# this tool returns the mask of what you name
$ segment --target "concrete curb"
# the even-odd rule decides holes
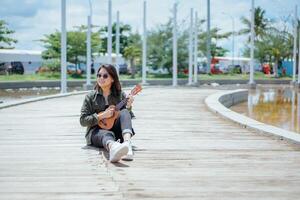
[[[80,91],[76,92],[73,92],[62,94],[49,95],[47,96],[32,98],[23,100],[12,102],[0,104],[0,110],[2,109],[11,107],[24,104],[40,101],[49,99],[65,97],[73,95],[77,95],[86,93],[89,91]]]
[[[81,91],[71,92],[63,94],[59,94],[49,95],[41,97],[30,98],[28,99],[17,101],[6,103],[4,103],[0,104],[0,110],[6,108],[15,106],[30,103],[45,100],[49,99],[65,97],[73,95],[77,95],[84,94],[89,92],[89,90],[85,90],[87,91]],[[125,89],[126,89],[126,87],[122,88]]]
[[[247,100],[248,96],[248,90],[243,89],[239,89],[239,90],[220,92],[213,94],[209,96],[205,99],[205,103],[208,108],[213,112],[242,126],[245,128],[248,128],[262,134],[274,137],[277,139],[283,140],[283,139],[296,144],[300,145],[300,134],[290,131],[285,130],[271,125],[268,125],[250,118],[238,113],[234,112],[227,108],[240,102]]]
[[[56,81],[16,81],[0,82],[0,89],[15,89],[22,88],[43,87],[60,87],[60,81],[54,80]],[[222,85],[227,84],[246,84],[250,81],[246,80],[199,80],[197,85],[209,84],[213,83],[217,83]],[[255,80],[257,84],[290,84],[290,80]],[[172,85],[172,79],[161,79],[157,80],[147,80],[148,85]],[[81,87],[87,82],[84,80],[70,80],[68,81],[67,82],[67,86],[70,87]],[[141,83],[141,80],[121,80],[122,87],[123,86],[134,85],[138,83]],[[183,85],[187,84],[187,79],[178,79],[178,85]],[[95,80],[93,80],[92,82],[93,86],[95,84]]]

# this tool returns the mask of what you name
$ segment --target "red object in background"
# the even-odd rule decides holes
[[[284,67],[282,70],[282,75],[285,76],[286,76],[286,69]]]
[[[263,73],[266,74],[270,74],[271,70],[270,65],[268,63],[264,63],[266,64],[263,64]]]
[[[183,72],[186,76],[188,73],[188,69],[184,69]]]
[[[219,74],[223,73],[216,64],[211,64],[211,70],[210,70],[212,74]]]

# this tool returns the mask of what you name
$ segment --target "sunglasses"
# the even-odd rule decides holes
[[[97,75],[98,78],[104,77],[102,78],[107,79],[109,75],[107,73],[101,74],[102,73],[98,74]]]

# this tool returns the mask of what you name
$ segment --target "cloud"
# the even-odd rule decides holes
[[[61,11],[61,0],[53,0],[49,1],[39,0],[0,0],[0,18],[9,23],[9,27],[17,32],[13,35],[19,41],[15,47],[22,49],[26,48],[38,50],[44,49],[40,42],[34,41],[43,38],[44,34],[53,33],[56,29],[60,30],[61,23],[61,19],[60,15]],[[222,33],[232,31],[232,20],[229,14],[233,17],[235,24],[235,30],[240,30],[243,26],[240,20],[241,16],[250,16],[250,12],[251,0],[228,0],[224,1],[216,0],[211,2],[211,27],[217,27],[222,29]],[[138,30],[142,33],[143,13],[143,0],[113,0],[113,21],[116,21],[116,11],[120,10],[120,19],[122,23],[126,23],[132,26],[133,31]],[[148,29],[156,27],[156,25],[164,23],[172,16],[172,10],[175,0],[147,0],[147,25]],[[89,5],[88,0],[67,0],[67,29],[70,30],[75,26],[79,26],[87,23],[87,16],[89,13]],[[284,2],[280,0],[261,0],[256,2],[256,6],[260,6],[266,10],[266,15],[271,18],[283,16],[293,12],[294,6],[298,0],[285,0]],[[178,22],[185,20],[181,25],[185,27],[189,27],[189,16],[190,8],[193,7],[198,13],[200,19],[206,19],[206,4],[207,0],[177,0],[178,4]],[[107,0],[91,0],[93,7],[93,24],[99,26],[105,26],[108,20],[107,16],[108,10]],[[236,52],[239,47],[243,47],[246,40],[246,36],[241,37],[236,37]],[[231,38],[217,42],[229,50],[231,50]],[[202,30],[206,30],[206,24],[203,24]]]
[[[15,16],[23,17],[27,18],[32,17],[36,15],[39,9],[48,8],[49,8],[53,7],[54,3],[50,1],[30,0],[22,0],[24,1],[16,0],[1,0],[1,2],[0,11],[1,17],[10,17],[12,16],[17,17]]]

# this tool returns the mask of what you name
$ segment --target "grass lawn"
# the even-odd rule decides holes
[[[60,74],[58,73],[45,73],[41,74],[36,74],[14,75],[0,75],[0,81],[2,82],[13,81],[30,81],[51,80],[60,80]],[[215,74],[211,75],[207,74],[201,74],[198,76],[200,80],[245,80],[249,79],[249,74]],[[147,79],[151,80],[168,79],[172,79],[172,75],[168,74],[167,75],[163,75],[147,74]],[[277,78],[272,77],[273,76],[267,76],[264,74],[260,72],[255,72],[254,77],[254,79],[273,80]],[[83,80],[85,79],[85,75],[81,76],[76,76],[68,75],[67,78],[69,80]],[[119,76],[121,80],[133,80],[130,75],[123,75],[123,74]],[[188,77],[189,76],[183,74],[179,74],[177,78],[187,79]],[[279,79],[278,77],[277,79],[284,80],[291,80],[291,77],[280,77]],[[135,76],[135,80],[141,80],[141,76],[142,75],[138,74]],[[97,78],[94,76],[96,75],[92,75],[92,80]]]

